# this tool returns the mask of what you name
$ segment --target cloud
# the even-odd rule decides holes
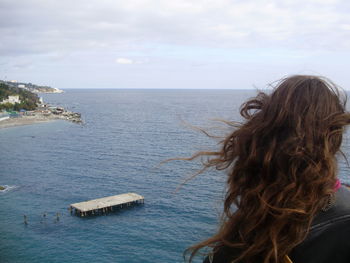
[[[305,68],[316,69],[326,69],[325,76],[330,71],[346,80],[350,45],[350,2],[343,0],[258,0],[183,0],[169,1],[147,0],[74,0],[49,0],[45,1],[31,0],[0,0],[0,80],[5,75],[17,79],[60,84],[62,88],[73,86],[82,87],[94,87],[100,85],[115,85],[129,87],[152,87],[158,85],[164,87],[164,82],[174,86],[210,86],[217,82],[215,79],[224,79],[221,74],[227,74],[227,84],[234,78],[241,78],[248,85],[253,77],[260,74],[262,79],[269,81],[289,72]]]
[[[134,61],[130,59],[126,58],[117,58],[116,61],[116,63],[121,64],[134,64]]]
[[[29,63],[17,63],[13,65],[15,67],[13,68],[20,69],[24,69],[29,67],[32,65]]]
[[[3,0],[0,4],[0,15],[2,19],[0,26],[0,32],[2,40],[0,46],[0,56],[7,56],[33,54],[47,54],[61,52],[75,52],[83,50],[100,49],[115,51],[141,49],[145,46],[162,44],[234,48],[241,47],[267,47],[280,46],[303,49],[321,49],[334,48],[343,49],[350,48],[350,33],[348,29],[349,20],[348,13],[350,4],[346,1],[326,0],[315,0],[307,2],[300,0],[289,0],[285,1],[269,0],[256,1],[252,0],[237,1],[221,0],[214,1],[204,0],[179,0],[175,1],[139,0],[120,1],[108,0],[92,0],[87,3],[82,0],[70,1],[66,0],[54,1],[21,0],[17,1]]]

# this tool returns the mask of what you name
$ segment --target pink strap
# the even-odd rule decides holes
[[[341,183],[339,179],[337,179],[334,189],[336,191],[341,187]]]

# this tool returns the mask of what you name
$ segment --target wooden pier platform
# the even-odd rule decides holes
[[[134,193],[126,193],[124,194],[116,195],[92,200],[78,203],[70,204],[70,210],[71,212],[75,211],[75,214],[82,216],[93,215],[101,213],[106,213],[113,210],[113,208],[121,208],[125,206],[127,207],[133,204],[144,204],[144,197],[138,194]]]

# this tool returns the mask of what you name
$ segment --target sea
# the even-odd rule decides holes
[[[0,262],[78,262],[157,263],[184,262],[183,253],[186,248],[215,234],[220,217],[225,190],[226,174],[212,169],[193,177],[201,166],[201,161],[165,160],[182,157],[188,157],[198,151],[218,149],[220,138],[231,131],[222,121],[240,121],[239,107],[246,99],[255,95],[256,90],[174,90],[80,89],[70,89],[60,94],[40,94],[46,102],[82,114],[83,124],[77,124],[62,120],[24,126],[0,129],[0,185],[8,186],[7,190],[0,193]],[[72,216],[68,209],[70,204],[133,191],[145,197],[144,204],[125,208],[106,215],[83,217]],[[339,156],[339,174],[341,181],[350,183],[349,168],[344,159]],[[350,153],[349,134],[347,130],[342,149],[346,156]],[[203,257],[199,256],[194,262],[201,262]],[[208,138],[205,132],[213,136]],[[27,224],[23,223],[25,215]]]

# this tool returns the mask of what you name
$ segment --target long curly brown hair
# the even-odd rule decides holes
[[[216,152],[198,152],[188,160],[203,156],[209,156],[204,168],[214,167],[219,170],[227,170],[228,174],[226,195],[224,202],[223,220],[217,233],[208,239],[186,250],[185,254],[190,254],[189,262],[204,247],[212,248],[214,255],[221,250],[230,255],[226,262],[238,262],[251,263],[255,262],[274,263],[283,262],[292,249],[305,239],[315,214],[323,207],[334,190],[337,177],[336,153],[339,153],[345,126],[350,123],[350,114],[345,111],[346,93],[342,92],[331,82],[325,78],[313,76],[296,75],[280,80],[269,95],[262,92],[242,105],[240,112],[245,121],[235,128],[233,132],[221,142],[221,149]]]

